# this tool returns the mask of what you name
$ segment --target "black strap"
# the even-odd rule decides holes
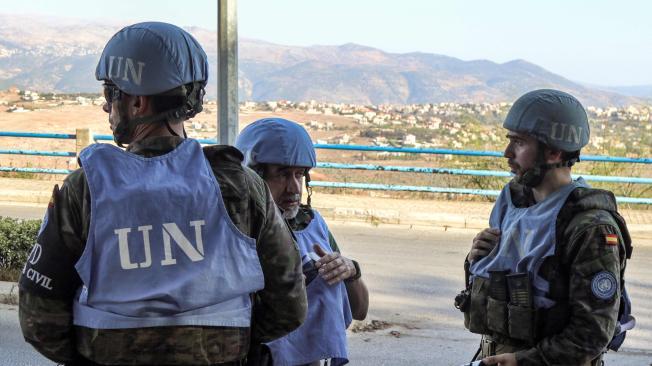
[[[471,362],[473,362],[477,360],[477,358],[482,350],[483,338],[481,338],[479,347],[478,348],[478,349],[472,358]]]
[[[169,121],[182,121],[193,117],[203,110],[203,98],[205,94],[204,84],[200,82],[194,82],[183,86],[182,85],[180,93],[184,96],[184,102],[182,106],[177,108],[172,109],[156,114],[131,120],[127,122],[121,121],[116,127],[114,134],[114,139],[120,147],[124,147],[120,141],[121,138],[131,136],[136,125],[151,123],[169,123]],[[177,133],[172,132],[168,124],[168,130],[178,137]],[[184,128],[184,137],[187,137],[186,133]],[[167,94],[163,93],[162,95],[175,95],[173,94]]]

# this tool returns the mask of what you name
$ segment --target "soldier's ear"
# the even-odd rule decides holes
[[[131,96],[131,100],[129,100],[129,105],[133,112],[133,116],[143,116],[151,114],[153,112],[150,110],[151,106],[151,98],[148,96]]]
[[[546,147],[545,150],[544,155],[546,159],[546,163],[550,164],[554,163],[558,163],[562,161],[562,156],[563,152],[559,150],[553,150],[549,148]]]

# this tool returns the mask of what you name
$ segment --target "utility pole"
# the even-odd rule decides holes
[[[224,144],[233,145],[239,129],[238,116],[239,109],[238,90],[238,47],[237,24],[237,0],[218,0],[218,113],[218,133],[217,138],[219,144]]]

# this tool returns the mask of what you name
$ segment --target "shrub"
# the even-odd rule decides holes
[[[4,217],[0,217],[0,280],[5,280],[16,281],[31,249],[36,241],[39,228],[41,224],[41,220],[22,220]]]

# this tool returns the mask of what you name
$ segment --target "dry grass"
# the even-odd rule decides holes
[[[111,134],[107,114],[98,106],[69,105],[50,107],[43,105],[31,112],[23,113],[8,113],[0,110],[0,130],[9,131],[75,133],[76,128],[89,128],[96,134]],[[440,174],[406,173],[374,171],[331,169],[315,169],[313,173],[313,180],[443,187],[457,187],[499,190],[507,180],[503,178],[460,176]],[[448,156],[407,154],[400,156],[383,155],[378,153],[334,150],[318,150],[318,161],[357,164],[365,164],[503,170],[507,168],[504,159],[452,157]],[[310,114],[300,111],[285,111],[277,113],[266,111],[240,112],[240,129],[260,118],[276,116],[306,123],[312,120],[320,122],[332,121],[335,126],[331,131],[309,131],[313,140],[324,140],[347,133],[355,144],[370,144],[369,139],[359,138],[359,127],[351,118],[335,115]],[[64,169],[74,169],[78,167],[76,158],[23,156],[19,155],[0,155],[0,166]],[[0,137],[0,145],[4,149],[42,150],[49,151],[75,151],[75,140],[67,140]],[[652,167],[633,164],[591,163],[583,162],[575,169],[586,174],[607,175],[650,176]],[[451,194],[438,194],[423,192],[373,192],[358,190],[345,190],[350,194],[399,198],[438,200],[488,201],[492,199],[482,196]],[[647,197],[652,186],[639,184],[596,184],[594,186],[611,190],[618,196]],[[58,181],[62,179],[62,175],[20,173],[0,173],[1,176]],[[207,112],[199,114],[195,119],[212,125],[216,124],[217,110],[215,105],[206,105]],[[0,99],[7,100],[11,104],[18,100],[18,95],[10,95],[0,92]],[[215,132],[201,132],[199,138],[215,138]],[[331,193],[341,193],[342,189],[317,189]],[[632,205],[645,209],[652,209],[644,205]]]

